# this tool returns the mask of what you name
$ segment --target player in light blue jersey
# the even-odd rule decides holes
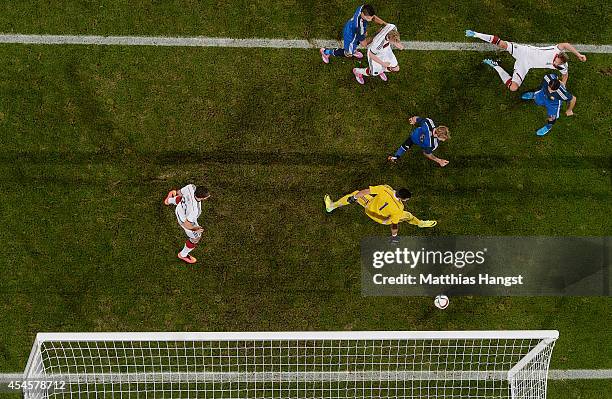
[[[363,54],[357,50],[358,45],[367,46],[366,35],[367,37],[367,24],[372,21],[381,25],[385,25],[385,22],[375,15],[374,8],[368,4],[364,4],[356,9],[352,18],[345,23],[343,30],[343,48],[321,48],[320,52],[323,62],[327,64],[332,56],[339,57],[354,57],[358,59],[363,58]]]
[[[553,125],[559,117],[562,103],[567,101],[568,105],[566,112],[566,116],[572,116],[576,101],[576,97],[572,95],[560,81],[556,74],[546,74],[539,89],[525,93],[520,97],[524,100],[533,100],[536,105],[545,107],[548,115],[547,122],[544,126],[536,131],[537,136],[544,136],[551,130]]]
[[[432,153],[438,148],[439,143],[450,139],[449,129],[445,126],[435,126],[435,124],[430,118],[422,118],[418,116],[414,116],[409,119],[409,124],[418,126],[397,150],[394,155],[388,156],[388,161],[395,163],[412,145],[416,145],[421,148],[425,157],[437,163],[442,167],[446,166],[450,161],[438,158]]]

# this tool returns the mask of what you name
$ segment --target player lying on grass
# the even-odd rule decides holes
[[[203,229],[198,223],[198,219],[201,214],[201,202],[210,198],[210,193],[205,187],[197,187],[193,184],[189,184],[179,190],[171,190],[167,195],[164,201],[164,205],[176,205],[175,212],[179,225],[183,228],[188,238],[183,248],[178,254],[178,258],[188,263],[192,264],[196,262],[196,258],[189,254],[196,247],[202,236]]]
[[[388,79],[384,72],[397,72],[400,68],[397,60],[392,50],[392,44],[396,47],[400,49],[404,48],[400,41],[400,35],[395,25],[391,24],[386,24],[374,38],[368,48],[368,68],[354,68],[353,72],[358,83],[364,84],[364,76],[379,76],[384,82]]]
[[[560,115],[561,106],[564,101],[568,103],[568,107],[566,111],[566,116],[572,116],[576,102],[576,98],[568,91],[555,74],[546,74],[539,89],[524,93],[521,97],[524,100],[533,100],[537,105],[545,107],[548,115],[547,122],[544,126],[536,131],[537,136],[543,136],[549,132]]]
[[[343,30],[343,48],[321,48],[320,52],[323,62],[327,64],[332,56],[339,57],[354,57],[358,59],[363,58],[363,54],[356,49],[361,44],[364,48],[367,44],[366,38],[367,34],[367,23],[371,21],[383,26],[385,22],[375,15],[374,9],[370,4],[365,4],[357,8],[352,18],[345,23]]]
[[[449,130],[446,126],[440,126],[436,127],[433,121],[428,118],[422,118],[418,116],[414,116],[408,119],[410,124],[418,126],[397,150],[394,155],[387,156],[388,161],[395,162],[414,144],[421,148],[425,157],[437,163],[442,167],[447,165],[449,161],[438,158],[432,152],[438,148],[439,142],[443,142],[450,139]]]
[[[404,209],[404,203],[411,198],[410,190],[403,188],[397,191],[387,185],[378,185],[376,186],[371,186],[367,189],[351,192],[333,203],[328,193],[324,197],[326,212],[330,213],[335,209],[356,202],[365,208],[365,213],[372,219],[380,224],[391,225],[391,231],[392,237],[396,237],[399,229],[397,225],[401,222],[407,222],[422,228],[435,226],[437,221],[420,220]]]
[[[564,51],[571,51],[580,61],[584,62],[587,60],[585,56],[579,52],[569,43],[561,43],[554,46],[538,47],[501,40],[499,37],[481,33],[470,30],[466,30],[466,37],[475,37],[487,42],[491,43],[508,52],[515,58],[514,70],[511,77],[497,62],[487,58],[483,62],[496,70],[504,84],[512,91],[516,91],[521,85],[530,69],[546,68],[558,70],[562,75],[561,82],[566,86],[568,78],[568,59]]]

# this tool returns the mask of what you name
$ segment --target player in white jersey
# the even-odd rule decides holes
[[[201,202],[210,198],[210,193],[205,187],[197,187],[193,184],[189,184],[179,190],[171,190],[167,195],[164,201],[164,205],[176,205],[175,212],[179,224],[184,230],[188,238],[185,243],[184,247],[178,254],[178,258],[188,263],[192,264],[196,262],[196,258],[189,254],[197,245],[201,238],[203,229],[198,223],[198,219],[201,214]]]
[[[491,43],[508,52],[516,59],[512,76],[509,75],[497,62],[487,58],[483,62],[495,69],[506,86],[512,91],[517,91],[530,69],[551,69],[558,70],[561,74],[561,82],[566,86],[568,78],[568,59],[564,51],[570,51],[582,62],[586,62],[586,57],[575,49],[575,47],[568,43],[561,43],[554,46],[538,47],[506,41],[502,40],[497,36],[466,30],[466,37],[475,37],[487,42]]]
[[[392,45],[399,49],[403,49],[400,39],[399,33],[395,25],[391,24],[386,24],[374,38],[368,47],[367,55],[369,64],[368,68],[354,68],[353,72],[358,83],[364,84],[364,76],[379,76],[384,82],[388,79],[385,72],[395,72],[399,71],[399,64],[392,50]]]

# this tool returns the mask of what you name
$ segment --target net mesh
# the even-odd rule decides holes
[[[548,366],[554,341],[542,344],[542,339],[415,339],[400,338],[385,340],[358,339],[342,340],[309,339],[285,340],[194,340],[178,341],[156,340],[40,341],[30,359],[29,377],[54,383],[28,391],[25,397],[94,398],[129,397],[160,398],[232,398],[288,399],[331,398],[505,398],[520,399],[545,398]]]

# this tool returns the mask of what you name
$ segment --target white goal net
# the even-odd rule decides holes
[[[278,332],[254,333],[38,333],[25,370],[25,398],[255,398],[259,399],[446,398],[490,398],[535,399],[546,398],[547,376],[552,351],[558,331],[465,331],[461,332]]]

